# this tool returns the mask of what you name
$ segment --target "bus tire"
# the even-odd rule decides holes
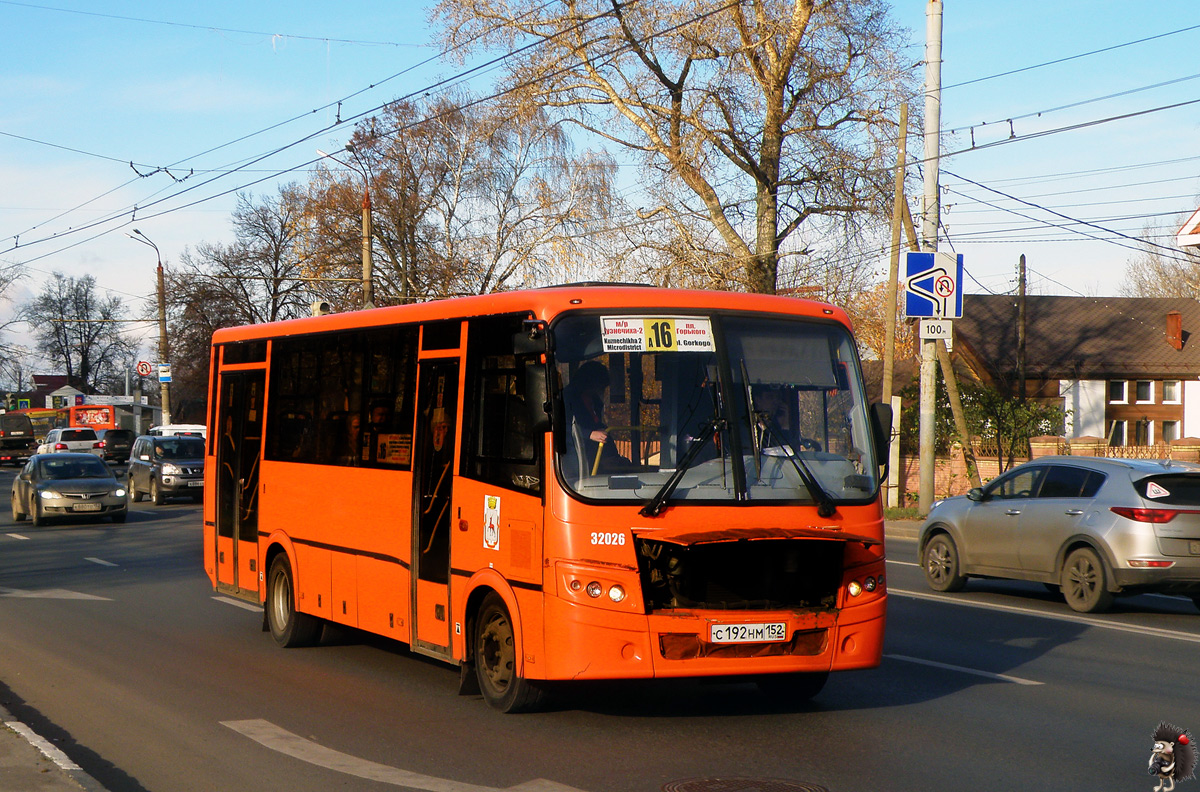
[[[506,713],[526,712],[535,710],[544,702],[545,689],[520,676],[518,672],[517,642],[511,617],[501,597],[493,591],[484,598],[476,619],[473,647],[475,669],[481,693],[489,706]]]
[[[829,676],[829,671],[823,672],[810,672],[770,674],[757,677],[756,684],[765,695],[784,703],[796,703],[808,701],[817,695],[824,688]]]
[[[267,621],[273,638],[280,647],[287,648],[311,646],[318,640],[322,627],[321,620],[308,614],[299,613],[295,609],[295,588],[288,558],[285,553],[279,553],[271,564],[267,582],[267,595],[265,605]]]

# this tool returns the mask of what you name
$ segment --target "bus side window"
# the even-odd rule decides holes
[[[541,481],[539,458],[541,435],[532,435],[529,430],[529,413],[525,401],[525,367],[535,356],[513,354],[512,335],[520,331],[526,314],[473,320],[469,330],[467,370],[469,374],[469,407],[464,419],[468,453],[463,456],[466,475],[504,487],[540,493]]]

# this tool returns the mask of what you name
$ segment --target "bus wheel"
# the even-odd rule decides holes
[[[271,564],[267,585],[266,614],[271,633],[276,643],[285,648],[309,646],[317,641],[322,627],[320,619],[307,614],[298,613],[295,609],[295,592],[290,564],[286,555],[281,552]]]
[[[532,711],[543,702],[544,689],[521,677],[517,672],[518,660],[516,642],[512,621],[503,600],[494,592],[487,595],[481,606],[475,623],[474,650],[475,667],[480,689],[488,705],[502,712],[511,713]]]
[[[800,702],[807,701],[817,695],[824,688],[830,673],[826,672],[812,672],[773,674],[758,676],[756,683],[762,692],[772,698],[787,702]]]

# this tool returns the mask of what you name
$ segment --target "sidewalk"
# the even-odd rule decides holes
[[[103,787],[51,743],[35,733],[26,725],[17,720],[0,704],[0,792],[105,792]]]

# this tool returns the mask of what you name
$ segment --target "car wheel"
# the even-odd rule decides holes
[[[323,624],[319,618],[295,611],[295,590],[289,559],[281,552],[272,562],[267,582],[266,615],[269,629],[276,643],[285,648],[309,646],[317,642]]]
[[[21,510],[18,504],[18,498],[14,492],[11,501],[12,514],[14,522],[19,522],[23,521],[27,518],[27,514]]]
[[[150,488],[149,497],[157,507],[164,504],[166,499],[164,494],[160,488],[156,479],[152,477],[150,480]]]
[[[1113,601],[1113,594],[1106,589],[1106,571],[1100,558],[1092,548],[1083,547],[1072,551],[1067,558],[1062,573],[1062,593],[1068,605],[1077,612],[1091,613],[1102,612],[1108,609]]]
[[[35,495],[31,498],[30,513],[32,524],[36,527],[40,527],[46,525],[46,520],[43,514],[39,498]]]
[[[134,484],[134,480],[132,475],[130,475],[127,480],[127,489],[133,502],[141,502],[143,498],[142,493],[138,491]]]
[[[756,677],[755,681],[760,690],[770,698],[787,702],[799,703],[810,700],[822,690],[828,680],[829,672],[807,672],[805,673],[788,673],[763,675]]]
[[[959,557],[955,543],[949,535],[942,533],[931,538],[925,548],[922,561],[927,583],[932,590],[942,592],[954,592],[962,590],[966,582],[966,577],[959,572]]]
[[[517,669],[518,659],[516,640],[512,620],[502,599],[493,591],[485,597],[478,614],[474,639],[474,663],[480,690],[488,705],[504,713],[526,712],[538,708],[546,697],[544,688],[520,676]]]

